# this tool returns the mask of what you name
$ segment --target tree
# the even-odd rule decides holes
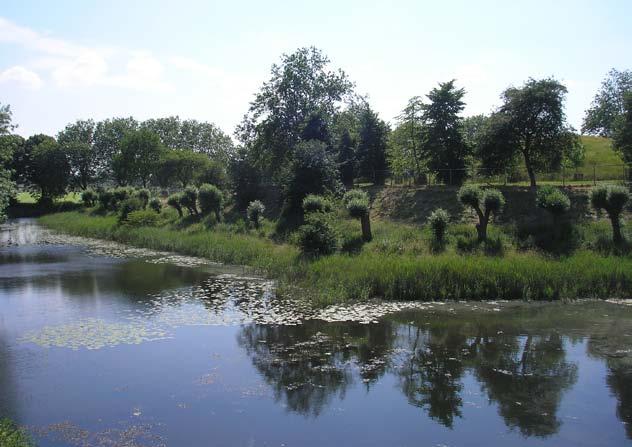
[[[242,210],[246,208],[251,201],[262,198],[262,185],[263,175],[260,169],[256,164],[253,156],[244,148],[239,148],[235,157],[229,162],[229,178],[231,190],[233,193],[237,207]]]
[[[204,154],[194,152],[190,150],[168,150],[163,152],[156,171],[157,182],[164,187],[177,183],[183,188],[195,182],[204,174],[211,164],[211,160]]]
[[[341,180],[345,188],[349,189],[353,187],[355,168],[355,143],[352,138],[348,129],[344,129],[338,145],[338,161]]]
[[[436,174],[439,179],[448,184],[461,184],[466,176],[466,158],[468,154],[468,147],[464,140],[461,128],[461,119],[459,115],[466,104],[462,100],[465,93],[464,89],[456,89],[454,80],[444,83],[440,83],[438,88],[434,88],[427,96],[429,103],[424,105],[422,118],[424,123],[425,136],[422,148],[422,154],[428,161],[428,168]]]
[[[630,193],[625,187],[612,185],[594,187],[591,193],[591,204],[596,211],[605,210],[611,222],[613,234],[613,242],[617,245],[621,245],[624,239],[621,230],[621,215],[625,206],[630,199]]]
[[[478,216],[479,222],[476,226],[477,233],[479,242],[483,242],[487,240],[487,230],[490,218],[492,214],[496,215],[501,212],[505,203],[505,199],[501,192],[495,189],[487,189],[483,190],[476,186],[468,185],[461,187],[458,193],[458,199],[464,205],[472,208]]]
[[[70,179],[70,164],[67,156],[62,146],[57,143],[51,136],[46,138],[42,138],[40,142],[33,147],[30,155],[31,165],[29,171],[29,181],[38,188],[40,196],[40,202],[45,203],[51,203],[53,199],[64,194],[69,183]]]
[[[10,199],[14,196],[15,190],[15,184],[12,180],[12,175],[11,166],[14,152],[18,146],[23,143],[22,138],[8,134],[15,128],[11,123],[11,114],[9,106],[6,106],[0,106],[0,223],[5,219],[5,210],[9,204]]]
[[[121,141],[129,133],[138,129],[138,122],[132,117],[126,118],[116,118],[108,119],[96,123],[94,131],[93,143],[95,154],[95,167],[97,178],[105,178],[113,175],[113,166],[115,158],[119,153]]]
[[[423,112],[424,106],[422,98],[418,96],[410,98],[407,105],[399,116],[397,117],[399,124],[392,136],[390,143],[389,157],[392,169],[400,175],[412,174],[413,178],[418,180],[426,166],[421,153],[421,148],[424,138]]]
[[[2,105],[0,102],[0,135],[6,135],[10,133],[18,126],[12,123],[12,112],[9,104]]]
[[[626,163],[632,163],[632,90],[624,96],[624,111],[622,115],[617,118],[614,132],[613,133],[613,146],[622,156]]]
[[[445,234],[449,223],[449,215],[447,211],[442,208],[436,208],[430,215],[428,219],[428,223],[432,231],[434,241],[440,245],[444,243],[445,238]]]
[[[556,239],[561,236],[562,229],[560,223],[561,218],[569,211],[571,205],[570,200],[566,194],[557,188],[547,185],[539,189],[537,193],[536,203],[538,207],[550,213],[553,219],[553,233]]]
[[[263,203],[258,200],[254,200],[248,205],[247,210],[247,216],[248,220],[253,224],[256,229],[259,229],[262,217],[265,211],[265,207]]]
[[[479,146],[486,127],[489,121],[489,117],[482,114],[462,118],[460,127],[462,135],[464,141],[471,151],[475,150]]]
[[[625,103],[624,98],[627,93],[632,92],[632,71],[629,70],[619,71],[615,69],[611,69],[603,80],[600,88],[594,98],[590,108],[586,112],[582,127],[582,133],[599,135],[607,137],[612,137],[615,131],[617,119],[625,113]]]
[[[369,198],[365,191],[358,190],[351,190],[345,194],[344,199],[345,204],[350,216],[359,219],[361,223],[363,241],[368,242],[372,241],[372,236],[369,211]]]
[[[160,141],[159,137],[152,132],[145,129],[131,132],[125,135],[121,141],[120,146],[120,153],[115,156],[113,162],[113,169],[115,177],[119,183],[124,185],[140,181],[141,185],[146,188],[156,171],[164,151],[164,147]]]
[[[224,201],[224,196],[220,189],[214,185],[208,184],[202,184],[198,191],[198,198],[201,211],[203,215],[209,215],[212,211],[215,215],[217,223],[221,221],[221,212]]]
[[[336,194],[340,189],[340,182],[336,164],[332,154],[328,151],[325,143],[315,140],[311,140],[297,144],[294,158],[288,170],[284,187],[285,201],[283,213],[286,217],[302,215],[302,201],[309,194]]]
[[[62,145],[68,156],[71,168],[71,186],[78,187],[84,190],[91,184],[97,173],[97,159],[93,144],[94,143],[95,123],[93,120],[77,120],[75,123],[69,124],[61,131],[57,134],[57,142]]]
[[[252,154],[256,163],[269,173],[278,174],[291,160],[306,124],[313,113],[317,112],[330,119],[339,111],[342,103],[352,95],[353,85],[342,70],[333,71],[328,69],[329,59],[318,49],[312,47],[299,49],[291,54],[284,54],[281,59],[281,64],[272,66],[270,79],[264,83],[252,102],[247,113],[236,131],[236,135]]]
[[[378,185],[384,184],[387,174],[388,166],[386,156],[387,141],[389,130],[388,125],[378,117],[377,113],[372,110],[368,105],[365,105],[359,116],[359,124],[358,143],[356,152],[356,156],[358,161],[359,175],[371,180]]]
[[[492,115],[483,135],[478,151],[483,167],[491,173],[502,172],[503,166],[515,165],[516,157],[522,156],[530,181],[532,192],[536,190],[536,172],[547,171],[556,171],[560,169],[565,158],[570,154],[575,152],[580,144],[579,139],[572,129],[567,126],[563,107],[567,88],[555,80],[550,78],[541,80],[529,79],[521,88],[509,87],[502,95],[503,105]]]

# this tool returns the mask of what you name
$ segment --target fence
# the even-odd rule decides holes
[[[387,178],[386,183],[395,186],[441,185],[447,186],[460,184],[462,178],[467,183],[476,183],[492,185],[507,185],[526,186],[530,184],[528,173],[526,169],[513,169],[509,172],[500,174],[491,172],[482,168],[471,168],[469,169],[447,169],[436,171],[424,171],[415,175],[411,172],[404,175],[395,176],[385,171],[375,173],[375,177]],[[538,183],[543,184],[558,184],[562,186],[590,186],[601,182],[622,183],[632,183],[632,165],[618,164],[596,164],[573,168],[563,168],[559,171],[546,173],[536,172],[535,176]]]

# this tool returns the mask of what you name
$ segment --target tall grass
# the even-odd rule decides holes
[[[376,225],[376,239],[352,254],[338,254],[313,260],[304,260],[295,246],[285,243],[276,243],[260,234],[246,231],[237,233],[229,231],[228,227],[219,225],[210,230],[199,224],[180,229],[172,223],[160,228],[133,228],[117,225],[116,218],[110,216],[100,217],[78,212],[70,212],[44,216],[40,220],[44,225],[66,233],[113,240],[136,246],[203,257],[222,263],[249,265],[280,280],[284,290],[293,290],[293,286],[299,286],[304,294],[321,304],[378,297],[388,300],[470,300],[515,299],[546,300],[585,298],[632,297],[632,257],[610,257],[582,249],[569,256],[555,258],[533,252],[508,251],[504,256],[490,257],[480,253],[463,255],[451,250],[434,256],[421,248],[429,234],[419,232],[415,234],[410,227],[395,228],[395,224]],[[455,230],[464,233],[472,231],[468,226],[456,226]]]

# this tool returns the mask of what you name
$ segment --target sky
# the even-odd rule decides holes
[[[271,64],[279,62],[281,55],[305,46],[317,46],[331,59],[331,67],[343,69],[356,84],[356,92],[368,95],[371,106],[387,121],[392,123],[411,96],[426,94],[439,83],[453,79],[466,90],[464,116],[490,112],[500,104],[499,96],[506,87],[522,85],[528,78],[555,77],[568,87],[566,110],[570,124],[579,129],[584,114],[606,73],[612,68],[632,70],[632,0],[517,1],[325,0],[312,1],[286,0],[229,1],[195,0],[58,0],[54,1],[0,0],[0,103],[11,105],[16,132],[24,136],[40,133],[54,135],[67,124],[78,119],[132,116],[140,120],[173,115],[216,123],[231,136],[260,85],[269,78]]]

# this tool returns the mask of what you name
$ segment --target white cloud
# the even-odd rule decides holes
[[[130,50],[82,46],[66,40],[44,36],[37,32],[28,28],[22,27],[0,17],[0,42],[19,45],[38,54],[38,58],[32,63],[35,67],[48,72],[55,83],[61,87],[88,86],[113,86],[141,90],[169,89],[169,85],[162,77],[163,69],[162,64],[149,53]],[[112,71],[112,64],[119,60],[123,60],[122,69],[116,71]]]
[[[38,89],[42,86],[43,82],[38,74],[22,66],[14,66],[0,72],[0,83],[7,82],[14,82],[22,85],[27,88],[35,90]]]

